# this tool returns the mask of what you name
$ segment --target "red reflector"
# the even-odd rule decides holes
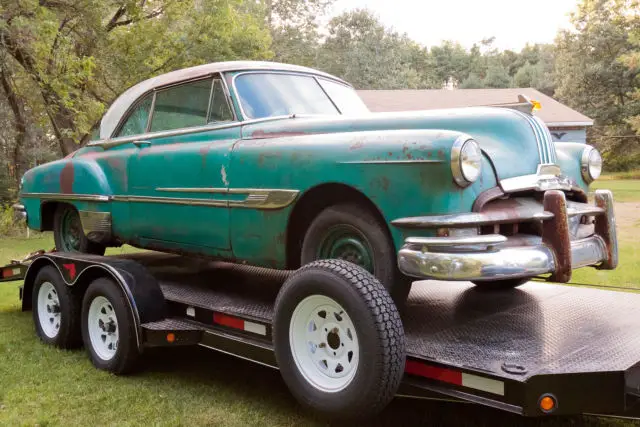
[[[462,385],[462,372],[452,370],[428,365],[419,362],[408,360],[406,362],[405,372],[411,374],[421,376],[427,378],[441,381],[457,385]]]
[[[230,316],[218,313],[214,313],[213,318],[214,323],[236,329],[244,330],[244,320]]]
[[[2,277],[5,278],[9,277],[13,275],[13,269],[11,268],[7,268],[2,270]]]

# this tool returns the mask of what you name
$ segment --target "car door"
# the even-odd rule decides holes
[[[128,200],[130,204],[131,224],[136,240],[145,247],[212,254],[224,256],[230,254],[229,229],[229,211],[227,199],[228,182],[226,174],[231,146],[240,138],[240,127],[235,123],[224,92],[224,87],[219,77],[215,77],[181,84],[158,90],[154,93],[153,108],[147,133],[134,142],[138,149],[129,162],[129,189]]]

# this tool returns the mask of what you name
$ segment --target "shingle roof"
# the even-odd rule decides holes
[[[532,88],[508,88],[504,89],[409,90],[359,90],[358,93],[368,107],[373,112],[386,112],[420,110],[474,106],[483,106],[499,104],[514,103],[518,101],[518,95],[522,94],[541,103],[542,108],[535,113],[549,126],[589,126],[593,125],[593,120],[546,95]]]

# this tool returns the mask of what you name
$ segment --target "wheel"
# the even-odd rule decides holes
[[[522,285],[528,282],[532,278],[519,278],[515,279],[494,280],[482,281],[472,281],[479,289],[486,290],[502,290],[514,288],[518,286]]]
[[[325,414],[345,418],[374,414],[385,407],[395,395],[403,375],[405,363],[405,337],[399,314],[387,291],[378,280],[364,269],[342,260],[320,260],[303,266],[286,281],[276,298],[274,324],[274,341],[276,357],[283,378],[291,392],[301,404]]]
[[[98,278],[89,285],[84,297],[82,307],[82,335],[85,347],[94,366],[99,369],[104,370],[117,374],[124,374],[134,370],[140,355],[137,344],[135,322],[125,296],[119,287],[111,280],[104,278]]]
[[[47,344],[66,349],[75,348],[81,346],[80,321],[80,299],[76,294],[74,289],[65,283],[57,270],[52,266],[45,266],[38,273],[35,279],[32,295],[32,312],[36,333],[41,340]]]
[[[376,276],[388,290],[397,306],[402,308],[410,291],[412,280],[399,272],[397,265],[397,255],[392,241],[387,232],[386,225],[381,223],[370,211],[354,204],[343,204],[329,207],[322,211],[312,222],[304,237],[301,254],[301,265],[320,259],[342,259],[360,266]]]
[[[103,255],[106,247],[90,240],[85,236],[78,211],[72,206],[63,204],[58,207],[55,213],[54,220],[54,239],[57,250],[65,252],[78,252],[99,255]]]

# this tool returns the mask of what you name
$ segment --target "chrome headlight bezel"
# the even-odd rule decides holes
[[[582,152],[581,161],[581,173],[583,178],[586,183],[590,183],[594,181],[600,177],[602,170],[603,161],[601,155],[597,149],[591,146],[586,146]]]
[[[482,152],[478,143],[473,139],[467,136],[461,136],[453,143],[451,154],[451,169],[454,180],[460,187],[465,187],[473,183],[480,177],[482,169]]]

